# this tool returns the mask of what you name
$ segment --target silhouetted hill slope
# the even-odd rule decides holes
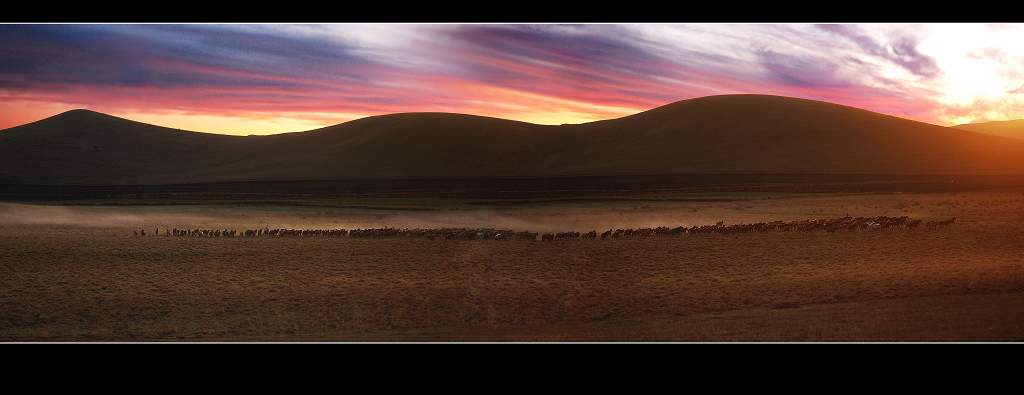
[[[118,184],[136,182],[185,182],[197,178],[204,178],[223,162],[224,157],[248,148],[247,140],[239,137],[183,131],[127,120],[87,110],[72,110],[40,121],[0,131],[0,181],[22,183]]]
[[[121,185],[126,184],[162,184],[242,180],[281,180],[395,178],[542,177],[549,176],[717,172],[970,173],[1024,173],[1024,141],[937,126],[823,102],[765,95],[724,95],[685,100],[623,118],[573,125],[539,125],[479,116],[438,113],[406,113],[369,117],[315,130],[267,136],[226,136],[183,131],[139,123],[84,110],[76,110],[0,132],[0,183]]]
[[[953,128],[1011,138],[1024,140],[1024,118],[1019,120],[1001,121],[995,121],[972,124],[964,124],[953,126]]]
[[[616,130],[632,130],[632,157],[647,158],[648,165],[678,169],[683,168],[702,171],[833,172],[880,173],[1000,172],[1005,171],[1020,172],[1024,167],[1022,145],[1018,142],[991,136],[961,131],[876,113],[851,107],[809,100],[765,95],[723,95],[681,101],[628,117],[593,123],[591,127],[610,135]]]

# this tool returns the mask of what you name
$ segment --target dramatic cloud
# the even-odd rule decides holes
[[[849,84],[838,78],[837,74],[839,67],[836,63],[825,60],[817,59],[802,58],[795,56],[777,53],[769,50],[761,50],[756,53],[762,67],[766,69],[770,81],[787,86],[815,89],[829,89],[839,87],[849,87]]]
[[[375,114],[420,111],[460,112],[542,123],[582,122],[623,116],[684,99],[716,94],[761,93],[823,100],[933,123],[952,123],[951,114],[972,113],[963,109],[1021,93],[1024,56],[1017,48],[1022,31],[1015,25],[889,25],[585,24],[581,25],[405,24],[252,25],[246,24],[17,24],[0,26],[0,129],[25,123],[71,108],[82,107],[151,122],[195,130],[234,133],[219,128],[229,120],[245,123],[245,134],[305,130]]]
[[[856,26],[834,25],[822,25],[822,29],[846,38],[854,42],[865,54],[885,60],[901,67],[913,75],[928,78],[935,78],[942,73],[935,59],[919,52],[917,48],[919,41],[917,37],[896,32],[887,37],[888,43],[880,43],[868,35],[861,32]]]

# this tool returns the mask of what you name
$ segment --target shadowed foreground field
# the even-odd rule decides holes
[[[297,208],[232,205],[107,207],[0,205],[0,341],[655,341],[678,342],[739,341],[1021,341],[1024,335],[1024,197],[1018,189],[957,193],[857,195],[811,194],[717,202],[643,201],[635,202],[563,202],[456,210],[398,210]],[[930,221],[958,217],[954,226],[938,229],[894,229],[811,233],[781,232],[540,241],[320,238],[315,237],[197,238],[164,237],[167,228],[253,229],[265,226],[302,229],[395,226],[399,227],[484,226],[536,231],[609,229],[613,227],[682,226],[845,216],[905,215]],[[133,230],[160,228],[161,234],[135,238]]]

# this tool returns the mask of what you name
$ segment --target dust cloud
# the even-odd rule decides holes
[[[556,208],[527,207],[507,209],[484,208],[464,210],[331,210],[276,206],[260,207],[187,205],[167,206],[89,206],[0,203],[0,225],[42,225],[96,227],[118,227],[148,229],[232,229],[242,231],[249,229],[286,229],[307,230],[391,228],[405,229],[424,228],[439,228],[506,229],[516,231],[549,232],[627,229],[710,225],[722,220],[726,223],[803,219],[808,216],[806,212],[780,212],[779,207],[764,207],[757,204],[682,206],[599,208],[561,206]]]
[[[180,222],[181,223],[205,223],[210,222],[210,217],[206,215],[166,213],[150,210],[141,210],[101,207],[85,207],[0,203],[0,224],[9,225],[51,225],[100,227],[138,226],[142,225]]]
[[[92,207],[0,203],[0,224],[13,225],[48,225],[98,227],[153,227],[190,229],[228,226],[237,229],[252,229],[268,227],[272,229],[358,229],[390,227],[395,228],[451,228],[462,227],[475,228],[556,230],[558,225],[541,220],[522,218],[493,212],[489,210],[464,210],[457,212],[361,212],[349,213],[289,212],[253,210],[216,212],[213,208],[196,208],[176,209],[156,207]]]

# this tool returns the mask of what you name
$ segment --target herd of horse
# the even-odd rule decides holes
[[[403,229],[391,228],[308,230],[282,229],[251,229],[240,232],[233,230],[187,229],[165,229],[163,235],[171,237],[327,237],[378,238],[405,237],[424,237],[428,239],[457,240],[535,240],[549,241],[571,239],[625,238],[715,234],[735,234],[757,232],[797,232],[806,233],[820,231],[830,233],[843,231],[874,230],[895,228],[916,229],[922,227],[929,230],[951,226],[956,221],[955,217],[948,220],[928,221],[901,216],[854,217],[847,216],[829,219],[807,219],[799,221],[780,221],[727,225],[722,221],[712,225],[686,227],[680,226],[672,228],[665,227],[630,229],[610,229],[600,234],[595,230],[585,233],[572,231],[549,233],[492,229],[448,228],[425,228]],[[146,236],[145,230],[135,230],[135,236]],[[161,235],[160,230],[156,229],[154,234]]]

